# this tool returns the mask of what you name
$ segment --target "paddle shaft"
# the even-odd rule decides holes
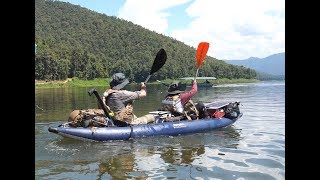
[[[105,105],[102,100],[96,89],[93,89],[93,91],[92,89],[90,93],[89,91],[89,95],[93,93],[96,97],[98,101],[106,116],[110,119],[111,119],[112,124],[114,124],[113,120],[109,114],[109,113],[106,107],[105,106]]]
[[[147,83],[149,79],[151,76],[152,75],[148,75],[148,76],[144,82],[145,83]]]
[[[199,68],[197,68],[196,74],[194,78],[195,81],[198,75]]]

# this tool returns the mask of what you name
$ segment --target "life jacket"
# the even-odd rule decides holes
[[[130,124],[136,117],[133,113],[133,103],[131,102],[129,102],[121,111],[117,113],[113,112],[114,113],[114,117],[118,120],[126,122]],[[104,93],[103,100],[103,101],[107,107],[107,103],[106,103],[108,98],[111,93],[112,95],[112,92],[105,95]]]
[[[169,111],[173,113],[179,114],[183,114],[183,106],[181,102],[180,96],[179,95],[176,95],[172,96],[168,96],[163,100],[161,102],[161,109],[164,111]]]
[[[195,105],[191,99],[185,104],[185,106],[182,105],[181,100],[179,95],[175,95],[173,96],[167,96],[161,103],[161,110],[166,111],[170,111],[174,116],[184,115],[190,120],[192,119],[189,115],[193,113],[197,116],[196,117],[197,119],[199,114]]]
[[[128,103],[119,113],[115,113],[115,118],[119,120],[124,121],[130,124],[131,124],[131,123],[136,116],[133,113],[133,105],[132,103]]]
[[[196,106],[192,100],[191,99],[185,104],[184,109],[185,116],[190,120],[193,119],[198,119],[199,117],[199,112]],[[191,117],[188,115],[193,114],[197,117]]]

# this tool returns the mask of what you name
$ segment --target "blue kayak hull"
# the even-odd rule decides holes
[[[242,112],[238,117],[234,119],[222,118],[214,118],[195,120],[184,120],[171,122],[155,123],[150,124],[136,125],[124,127],[98,127],[88,128],[78,127],[74,128],[67,125],[61,125],[55,128],[49,127],[49,131],[65,137],[84,140],[104,141],[115,140],[127,140],[132,138],[163,135],[174,136],[191,133],[204,132],[225,127],[229,126],[242,116]]]

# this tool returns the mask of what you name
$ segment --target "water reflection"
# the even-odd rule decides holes
[[[199,156],[205,153],[205,149],[203,145],[199,147],[183,147],[179,148],[173,147],[167,147],[163,149],[163,153],[161,154],[161,158],[167,163],[175,164],[178,165],[191,164],[197,156]]]
[[[159,175],[169,171],[174,174],[169,175],[174,177],[176,172],[181,168],[188,166],[195,166],[194,161],[205,157],[207,147],[211,151],[216,148],[214,156],[219,156],[219,148],[223,147],[227,149],[232,148],[236,149],[241,135],[240,131],[231,126],[229,127],[204,133],[199,133],[173,137],[163,136],[149,137],[132,139],[128,141],[109,141],[104,143],[94,142],[85,142],[78,140],[57,136],[55,140],[47,141],[48,144],[39,144],[39,146],[44,146],[46,151],[38,152],[36,160],[36,174],[42,177],[59,178],[71,178],[76,177],[81,179],[86,176],[95,177],[94,179],[128,179],[132,178],[137,179],[157,178]],[[59,162],[63,162],[61,165]]]
[[[105,161],[103,161],[99,162],[98,166],[99,168],[98,173],[99,171],[98,178],[99,179],[104,179],[103,176],[104,175],[108,175],[112,177],[112,179],[126,179],[128,178],[128,174],[129,172],[133,172],[134,168],[134,155],[131,153],[127,154],[124,154],[120,156],[111,157],[111,158]],[[140,176],[139,180],[141,178]]]
[[[173,145],[169,145],[162,149],[161,157],[165,162],[178,165],[185,165],[192,164],[193,161],[203,154],[205,154],[205,146],[216,148],[221,146],[227,148],[237,149],[238,144],[239,145],[238,141],[241,139],[240,134],[240,130],[235,129],[233,125],[229,127],[217,130],[211,132],[195,134],[182,137],[184,140],[180,141],[180,142]],[[173,142],[178,141],[173,139],[172,139]]]

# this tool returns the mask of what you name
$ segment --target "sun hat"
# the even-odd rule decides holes
[[[169,94],[176,94],[184,92],[184,91],[181,90],[182,87],[179,85],[179,82],[174,82],[170,84],[167,92]]]
[[[119,90],[121,89],[129,83],[128,79],[126,79],[125,75],[122,73],[116,73],[112,75],[112,81],[110,83],[110,87],[115,90]]]

